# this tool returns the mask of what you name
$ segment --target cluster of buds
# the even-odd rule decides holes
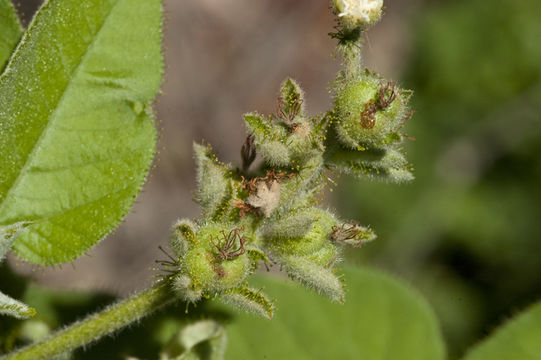
[[[210,146],[194,144],[198,185],[195,197],[202,209],[202,217],[199,221],[180,220],[175,224],[171,244],[175,257],[173,283],[176,291],[183,300],[194,303],[204,297],[212,297],[270,318],[275,306],[261,291],[249,287],[247,280],[262,262],[267,266],[276,264],[294,280],[338,302],[344,299],[343,284],[333,269],[344,247],[358,247],[376,237],[370,228],[342,221],[329,210],[318,207],[316,197],[327,184],[325,171],[341,172],[398,182],[413,178],[399,146],[405,136],[399,130],[411,114],[406,105],[411,94],[367,70],[349,76],[339,75],[334,87],[334,108],[323,117],[313,118],[307,116],[303,91],[293,79],[286,79],[280,88],[276,113],[266,116],[256,113],[245,114],[244,119],[248,134],[241,151],[242,165],[238,167],[220,162]],[[364,26],[373,22],[381,11],[381,1],[334,1],[334,8],[345,26]],[[352,39],[339,39],[341,46]],[[347,45],[348,52],[356,47]],[[257,155],[262,161],[255,163]]]

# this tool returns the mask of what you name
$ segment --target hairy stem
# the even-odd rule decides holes
[[[107,308],[53,334],[39,342],[32,344],[17,351],[0,358],[2,360],[30,360],[47,359],[74,350],[79,347],[90,343],[114,332],[138,320],[177,299],[170,289],[168,282],[162,282],[150,288],[112,305]]]
[[[346,81],[351,81],[357,79],[361,76],[362,64],[362,51],[360,41],[352,41],[343,46],[342,54],[343,58],[345,77]]]

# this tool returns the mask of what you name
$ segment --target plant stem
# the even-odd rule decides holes
[[[343,46],[342,52],[344,67],[345,76],[345,80],[348,82],[359,79],[362,74],[362,51],[360,41],[353,41]]]
[[[138,320],[177,299],[170,289],[168,282],[161,282],[156,285],[108,307],[103,310],[53,334],[42,340],[0,358],[2,360],[29,360],[48,359],[73,350],[114,332]]]

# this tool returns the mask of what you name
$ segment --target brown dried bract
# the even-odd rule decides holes
[[[290,125],[288,130],[290,134],[295,133],[297,132],[301,125],[300,123],[294,123]]]
[[[235,200],[234,204],[233,205],[234,207],[239,209],[239,215],[242,220],[245,217],[248,212],[257,213],[260,211],[256,208],[246,203],[245,201],[241,200]]]
[[[267,172],[265,177],[257,177],[247,180],[242,176],[242,185],[246,191],[247,190],[250,195],[255,193],[257,190],[257,183],[261,181],[265,181],[270,187],[273,181],[281,182],[281,181],[295,177],[295,174],[293,173],[288,174],[284,172],[277,172],[273,169]]]
[[[253,194],[256,190],[256,182],[260,180],[265,178],[256,177],[249,180],[248,180],[242,176],[241,177],[242,181],[241,182],[242,185],[245,190],[248,191],[249,194]]]
[[[276,173],[274,169],[268,171],[266,175],[265,179],[267,183],[271,183],[274,181],[278,181],[278,182],[295,177],[295,174],[292,173],[288,174],[281,172]]]
[[[244,230],[244,226],[240,228],[236,228],[232,230],[227,234],[224,230],[221,230],[221,236],[215,242],[211,234],[210,242],[215,246],[219,253],[218,256],[221,260],[227,260],[236,258],[241,255],[245,253],[245,249],[244,245],[246,241],[244,237],[240,235],[240,232]],[[239,248],[233,249],[236,243],[238,238]]]

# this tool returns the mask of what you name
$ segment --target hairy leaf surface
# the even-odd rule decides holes
[[[2,71],[10,56],[19,40],[22,35],[23,31],[14,8],[10,0],[0,0],[0,74]]]
[[[419,295],[403,284],[380,273],[362,269],[347,268],[345,272],[348,291],[344,305],[335,304],[291,284],[271,277],[260,278],[259,285],[265,287],[265,292],[276,298],[277,311],[275,317],[270,321],[243,314],[239,314],[227,331],[230,339],[226,358],[237,359],[281,359],[302,360],[306,359],[379,360],[389,359],[412,360],[438,360],[445,359],[445,351],[435,316],[429,306]]]
[[[524,360],[541,360],[541,303],[538,303],[499,329],[492,335],[475,347],[465,356],[464,360],[513,360],[517,359]]]
[[[159,88],[162,74],[161,38],[162,8],[160,0],[50,0],[43,5],[29,27],[0,79],[0,192],[0,229],[22,222],[31,222],[14,241],[13,248],[19,256],[30,262],[46,265],[70,261],[79,256],[116,227],[131,206],[142,185],[154,153],[156,137],[151,102]]]

